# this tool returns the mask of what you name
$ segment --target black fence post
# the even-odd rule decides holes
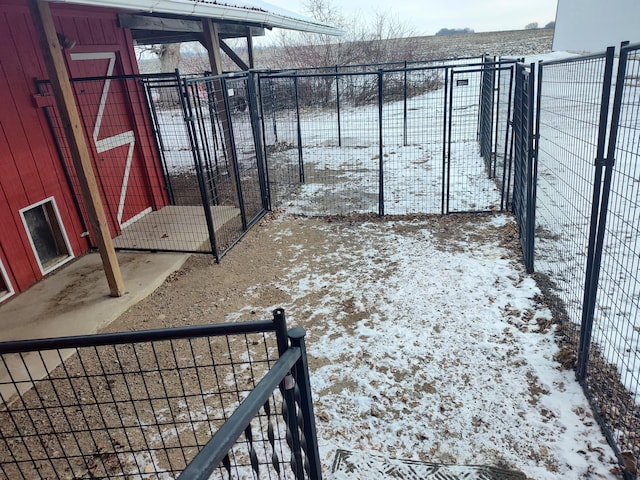
[[[271,185],[269,171],[269,161],[266,143],[265,111],[264,106],[264,101],[262,85],[262,76],[258,73],[257,79],[259,102],[259,116],[261,132],[261,143],[264,166],[264,171],[267,203],[265,208],[270,211],[272,210],[271,192]]]
[[[287,426],[287,442],[291,450],[292,457],[290,464],[296,479],[304,479],[304,468],[300,435],[295,394],[296,379],[294,375],[289,373],[281,383],[280,388],[284,401],[282,408],[282,413]],[[289,347],[289,340],[286,323],[285,313],[283,309],[279,308],[273,311],[273,319],[275,326],[279,355],[282,356]]]
[[[269,210],[270,201],[268,197],[266,166],[265,157],[263,157],[264,150],[259,108],[258,107],[258,100],[256,85],[256,74],[253,72],[249,72],[247,78],[247,93],[250,118],[254,140],[255,149],[260,191],[261,193],[262,205],[265,210]]]
[[[275,100],[275,95],[273,87],[273,80],[269,78],[269,88],[270,96],[272,111],[272,122],[274,137],[274,143],[278,144],[278,135],[277,128]]]
[[[449,213],[450,199],[450,182],[451,160],[451,147],[452,139],[453,117],[453,91],[455,70],[451,69],[450,71],[449,94],[449,113],[448,118],[446,121],[446,128],[444,129],[447,133],[446,142],[446,169],[443,173],[445,180],[443,192],[443,213]]]
[[[340,99],[340,95],[339,82],[341,77],[338,75],[339,69],[338,64],[335,67],[336,77],[335,75],[336,85],[336,98],[337,118],[338,140],[338,146],[340,147],[342,146],[341,131],[341,120]]]
[[[305,330],[301,328],[294,328],[289,331],[289,337],[291,341],[291,346],[300,348],[301,356],[295,366],[295,376],[297,384],[296,392],[299,393],[298,403],[300,408],[298,422],[302,427],[303,436],[302,445],[306,455],[305,469],[308,475],[311,480],[322,480],[321,464],[318,447],[316,427],[309,372],[305,341]]]
[[[621,51],[619,62],[608,147],[605,159],[605,147],[613,69],[615,47],[608,47],[607,52],[603,84],[596,158],[589,241],[579,345],[578,346],[578,361],[576,375],[579,382],[584,385],[586,379],[588,367],[593,324],[606,222],[611,181],[622,98],[627,57],[626,52]],[[605,169],[604,176],[604,183],[602,182],[603,168]]]
[[[541,96],[538,88],[538,95],[536,95],[536,84],[535,79],[536,63],[530,63],[528,103],[528,125],[530,126],[528,142],[528,159],[529,171],[528,180],[527,221],[527,235],[529,266],[529,273],[534,271],[535,230],[537,183],[537,175],[538,125],[536,119],[536,106],[539,111],[539,104]]]
[[[502,71],[502,65],[499,58],[498,60],[497,69],[497,78],[494,77],[493,91],[494,93],[493,97],[492,108],[495,114],[492,118],[492,121],[495,128],[492,140],[492,164],[490,178],[496,178],[497,172],[497,166],[498,146],[500,114],[500,91]]]
[[[378,71],[378,115],[379,137],[379,211],[378,213],[380,217],[384,216],[384,173],[383,166],[384,168],[383,157],[383,72],[380,68]]]
[[[193,107],[189,90],[189,83],[184,79],[179,97],[188,131],[190,143],[194,160],[194,166],[196,170],[197,178],[209,236],[209,240],[213,254],[216,259],[216,263],[220,261],[220,257],[215,236],[215,231],[212,213],[202,169],[202,163],[197,131],[194,122],[194,116]]]
[[[300,183],[304,184],[305,182],[304,163],[303,159],[302,140],[301,125],[300,116],[300,105],[299,92],[298,77],[297,74],[294,78],[295,99],[296,105],[297,133],[298,160],[299,168],[299,175]]]
[[[408,128],[407,121],[408,123],[407,116],[407,109],[408,107],[407,103],[408,97],[407,74],[407,60],[404,63],[404,69],[403,74],[404,78],[403,93],[403,145],[406,146],[408,145],[408,135],[407,128]]]
[[[509,73],[510,76],[507,103],[505,138],[503,157],[502,188],[501,186],[501,211],[509,209],[510,205],[509,197],[510,191],[513,145],[513,124],[512,117],[513,91],[515,80],[516,66],[514,64],[510,66]],[[511,131],[511,137],[509,134]]]
[[[246,231],[248,227],[247,218],[240,173],[236,146],[235,142],[233,124],[233,120],[231,116],[231,107],[229,101],[229,97],[227,79],[223,77],[221,80],[221,92],[224,102],[224,107],[229,131],[228,136],[230,145],[227,147],[231,152],[231,160],[233,167],[234,177],[241,216],[242,227],[243,231]]]
[[[444,73],[444,84],[443,107],[443,125],[442,132],[443,130],[442,147],[442,181],[441,204],[441,214],[445,214],[446,183],[446,170],[448,150],[447,145],[447,129],[448,107],[448,90],[450,87],[448,82],[449,68],[445,66]]]

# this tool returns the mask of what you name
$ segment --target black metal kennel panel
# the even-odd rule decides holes
[[[330,73],[298,74],[294,72],[261,75],[260,81],[266,160],[272,202],[275,207],[285,203],[291,213],[306,215],[345,215],[355,213],[380,213],[380,199],[380,75],[376,73]]]
[[[189,479],[240,478],[320,479],[321,475],[303,329],[295,328],[287,331],[283,309],[276,309],[271,320],[0,343],[0,477],[13,480],[89,478],[185,478]]]
[[[397,215],[502,210],[504,203],[502,199],[507,152],[502,153],[498,162],[499,138],[504,146],[510,127],[509,121],[513,62],[464,64],[460,62],[455,64],[351,71],[341,69],[306,72],[262,73],[260,83],[262,123],[269,187],[273,205],[285,205],[290,212],[305,215],[341,215],[360,214]],[[485,157],[479,149],[484,140]]]
[[[443,170],[443,151],[447,106],[447,85],[448,67],[430,66],[385,71],[381,73],[381,93],[382,129],[380,150],[384,199],[384,215],[437,214],[442,212]]]
[[[194,161],[182,104],[183,98],[179,74],[164,74],[75,78],[71,79],[96,177],[116,249],[123,250],[163,251],[213,253],[208,209],[197,180],[201,173]],[[77,177],[57,108],[53,103],[44,108],[79,211],[86,224],[89,226]],[[42,96],[52,96],[50,82],[38,81],[38,88]]]
[[[596,174],[596,187],[602,186],[601,198],[594,197],[594,203],[599,203],[597,229],[587,272],[587,284],[581,330],[578,364],[578,378],[582,383],[594,409],[600,415],[605,432],[624,466],[625,478],[635,478],[640,455],[640,305],[639,297],[640,285],[639,265],[640,251],[640,192],[638,170],[640,154],[640,44],[621,46],[617,74],[612,81],[607,79],[607,71],[599,84],[603,85],[606,94],[609,84],[613,84],[611,114],[607,115],[609,96],[602,94],[601,126],[609,117],[607,147],[599,148],[596,157],[597,171],[605,170],[601,178]],[[609,47],[607,65],[613,64],[613,47]],[[594,75],[593,82],[601,79]],[[598,147],[605,144],[599,141]]]
[[[296,79],[289,77],[274,77],[267,75],[260,75],[258,83],[261,112],[261,122],[263,143],[270,208],[280,207],[291,199],[299,190],[301,185],[304,181],[304,167],[302,163],[302,145],[300,141],[300,126],[298,121],[300,110],[296,97]]]
[[[500,73],[510,79],[509,73],[513,68],[512,64],[503,66],[499,63],[491,62],[483,62],[482,64],[452,68],[449,72],[449,81],[444,169],[445,181],[443,192],[443,213],[495,211],[502,208],[504,191],[500,180],[503,175],[497,168],[496,157],[498,137],[504,134],[498,128],[509,129],[509,123],[499,123],[500,100],[510,101],[496,94],[496,81]]]
[[[194,167],[204,204],[208,210],[213,252],[219,260],[267,211],[268,203],[262,144],[254,75],[243,75],[238,77],[207,77],[183,79],[183,106]]]

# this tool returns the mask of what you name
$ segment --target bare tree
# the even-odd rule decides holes
[[[169,44],[155,44],[136,47],[138,54],[138,60],[141,60],[143,56],[149,53],[154,54],[160,60],[160,72],[165,73],[175,71],[179,64],[181,56],[181,43],[173,43]]]
[[[173,43],[169,44],[155,44],[138,47],[136,48],[139,62],[145,55],[150,53],[156,55],[160,62],[160,72],[165,73],[174,72],[179,64],[181,56],[181,43]],[[178,93],[172,89],[161,89],[159,102],[167,105],[174,105],[178,103]]]
[[[418,53],[418,44],[413,32],[402,22],[387,12],[376,12],[372,21],[366,22],[356,17],[345,17],[330,0],[307,0],[305,6],[307,13],[319,21],[336,26],[346,33],[341,37],[308,33],[280,32],[270,67],[291,68],[317,67],[363,63],[379,63],[393,61],[414,60]]]
[[[525,29],[529,30],[530,29],[535,29],[539,28],[539,26],[538,22],[534,22],[527,24],[525,27]]]

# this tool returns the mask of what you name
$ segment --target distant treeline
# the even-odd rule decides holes
[[[474,30],[470,28],[441,28],[436,34],[436,36],[449,35],[474,33]]]

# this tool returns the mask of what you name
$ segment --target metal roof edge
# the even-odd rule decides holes
[[[226,21],[242,22],[271,27],[337,36],[343,35],[342,31],[334,27],[272,5],[259,1],[253,7],[250,2],[242,2],[243,5],[233,5],[231,0],[226,4],[216,3],[210,0],[48,0],[52,3],[64,3],[102,7],[110,7],[149,13],[160,13],[210,18]]]

